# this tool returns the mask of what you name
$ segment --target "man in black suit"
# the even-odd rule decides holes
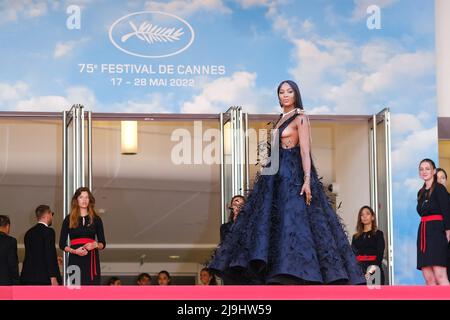
[[[15,285],[19,284],[18,262],[17,249],[17,240],[9,235],[10,229],[10,220],[8,216],[0,215],[0,286],[11,285]]]
[[[59,285],[58,281],[61,277],[59,270],[55,245],[55,232],[51,227],[54,214],[48,205],[41,205],[36,208],[35,212],[38,223],[26,232],[24,241],[25,247],[25,256],[21,276],[21,282],[25,285]]]

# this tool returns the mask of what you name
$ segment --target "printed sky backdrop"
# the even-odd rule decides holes
[[[87,0],[59,1],[1,0],[0,5],[0,110],[35,111],[60,111],[74,103],[79,103],[96,112],[147,112],[216,113],[224,111],[231,105],[242,105],[249,113],[273,113],[279,111],[275,88],[282,79],[293,79],[299,83],[306,110],[312,114],[373,114],[388,106],[392,113],[392,146],[395,261],[396,284],[423,284],[422,276],[416,269],[416,234],[419,221],[415,207],[416,193],[421,184],[417,172],[417,164],[424,157],[437,158],[437,146],[433,1],[425,0],[251,0],[127,1]],[[130,13],[145,10],[168,12],[186,20],[195,31],[195,40],[189,48],[177,55],[156,60],[128,55],[113,46],[108,36],[109,27],[118,19]],[[216,65],[225,67],[224,74],[187,76],[195,85],[186,87],[113,85],[109,74],[80,72],[80,64]],[[371,4],[381,8],[381,29],[370,30],[366,23],[368,16],[366,9]],[[81,11],[80,29],[69,29],[66,24],[69,15],[66,11],[69,5],[78,5]],[[125,81],[134,79],[137,75],[121,75]],[[156,76],[169,79],[168,74]]]

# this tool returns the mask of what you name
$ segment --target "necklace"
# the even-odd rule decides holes
[[[289,114],[293,112],[294,111],[296,111],[296,108],[292,109],[291,111],[284,113],[282,113],[283,117],[284,117]]]

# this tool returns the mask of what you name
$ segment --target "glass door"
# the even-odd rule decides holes
[[[63,199],[63,219],[70,214],[71,200],[74,193],[78,188],[86,186],[92,190],[92,137],[91,112],[84,112],[84,107],[81,105],[75,105],[68,111],[63,111]],[[66,286],[69,275],[67,268],[68,255],[66,252],[63,257],[64,261],[63,281]]]
[[[249,169],[248,136],[247,132],[248,122],[248,114],[244,113],[241,107],[231,107],[224,113],[220,113],[221,147],[221,207],[222,223],[226,222],[229,202],[234,195],[244,195],[249,186]]]
[[[386,108],[377,114],[372,116],[370,120],[370,153],[371,206],[375,211],[377,216],[378,228],[384,233],[386,243],[385,258],[382,265],[386,268],[385,272],[387,284],[394,284],[393,235],[392,200],[391,158],[390,117],[390,111]]]

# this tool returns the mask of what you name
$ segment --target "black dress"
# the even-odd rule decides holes
[[[436,183],[433,191],[429,197],[430,190],[426,190],[424,194],[418,201],[417,210],[421,218],[421,222],[419,226],[417,241],[417,270],[429,266],[447,266],[448,244],[445,231],[450,229],[450,205],[447,191],[443,185]]]
[[[82,239],[91,239],[103,244],[104,248],[106,245],[103,224],[100,217],[96,216],[92,224],[90,224],[90,217],[88,216],[79,218],[79,224],[77,228],[71,229],[69,227],[70,216],[67,216],[64,220],[61,231],[60,242],[60,247],[62,251],[67,245],[67,237],[69,236],[72,250],[83,246],[83,244],[73,244]],[[81,285],[100,285],[101,279],[99,253],[97,249],[94,249],[85,256],[79,256],[75,254],[69,254],[68,266],[75,265],[79,267],[81,272]]]
[[[334,210],[324,190],[323,185],[313,164],[311,162],[311,186],[312,199],[311,206],[306,204],[305,197],[300,195],[304,174],[300,149],[298,145],[289,149],[273,147],[272,152],[278,152],[278,166],[274,165],[272,174],[261,174],[257,176],[254,186],[241,210],[238,218],[222,243],[217,247],[208,266],[214,274],[222,278],[238,274],[252,284],[304,284],[308,283],[327,284],[365,284],[366,281],[357,262],[339,217]],[[278,137],[282,137],[282,132],[298,114],[291,117],[279,127]]]
[[[381,272],[381,284],[383,285],[385,282],[385,278],[382,266],[382,262],[384,254],[385,246],[385,241],[383,231],[377,230],[373,236],[371,232],[365,232],[358,237],[357,238],[355,234],[352,239],[352,247],[354,251],[359,264],[361,266],[363,273],[366,273],[369,266],[374,265],[378,266]]]
[[[450,241],[448,244],[447,263],[447,272],[448,278],[450,281]],[[449,208],[450,206],[450,193],[448,193],[449,203]]]

